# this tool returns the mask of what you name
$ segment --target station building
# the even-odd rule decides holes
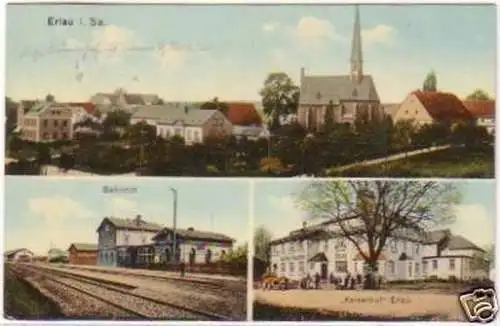
[[[231,251],[235,240],[225,235],[213,232],[199,231],[193,228],[183,229],[176,228],[176,255],[173,254],[173,248],[174,232],[172,228],[167,228],[155,223],[147,222],[139,215],[132,219],[128,219],[112,217],[105,217],[98,228],[97,265],[130,267],[157,264],[164,264],[183,261],[187,264],[204,264],[218,261]]]
[[[479,277],[489,277],[471,268],[474,255],[485,251],[461,236],[453,234],[447,229],[428,232],[420,236],[413,236],[409,234],[394,234],[388,240],[378,259],[378,274],[388,281],[401,280],[411,280],[431,278],[447,279],[451,277],[463,280]],[[271,263],[270,269],[279,275],[298,280],[306,276],[319,273],[322,279],[328,279],[332,273],[336,277],[343,277],[349,273],[353,275],[359,274],[364,275],[365,262],[355,245],[343,236],[336,221],[328,221],[319,224],[307,226],[304,222],[303,228],[290,232],[287,236],[271,241],[270,245]],[[367,252],[367,248],[361,247],[362,251]]]
[[[97,261],[97,244],[79,243],[72,243],[68,249],[68,254],[69,252],[68,259],[70,264],[81,265],[96,265]]]
[[[30,262],[32,261],[34,256],[33,252],[28,249],[24,248],[18,248],[20,249],[15,249],[7,251],[4,254],[4,261],[15,262],[21,261],[24,262]]]

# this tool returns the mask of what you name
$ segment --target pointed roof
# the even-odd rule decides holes
[[[355,5],[355,17],[353,35],[352,41],[351,58],[351,63],[362,63],[363,60],[362,55],[362,50],[361,29],[359,7],[358,5]]]

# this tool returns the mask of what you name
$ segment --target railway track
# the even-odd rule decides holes
[[[87,277],[49,268],[28,266],[18,266],[10,268],[19,273],[23,271],[29,271],[36,274],[42,275],[44,279],[63,287],[76,291],[103,302],[113,307],[122,311],[126,314],[142,319],[149,320],[155,319],[170,320],[218,320],[223,321],[232,319],[226,316],[206,311],[153,298],[134,292],[135,287],[123,284],[110,284],[108,282],[91,277]]]

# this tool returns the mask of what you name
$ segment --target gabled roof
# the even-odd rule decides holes
[[[233,125],[246,126],[253,125],[258,126],[262,126],[262,119],[256,109],[254,104],[249,102],[224,102],[228,108],[228,119]]]
[[[192,229],[182,229],[176,228],[176,234],[181,237],[186,239],[201,240],[208,240],[226,242],[234,242],[234,239],[224,234],[206,231],[200,231]],[[165,234],[173,232],[173,228],[164,228],[156,234],[152,239],[154,241],[165,235]]]
[[[324,252],[320,252],[316,254],[307,261],[311,262],[328,262],[328,260]]]
[[[180,108],[176,106],[172,107],[167,105],[150,105],[146,106],[137,106],[132,114],[132,119],[156,120],[158,124],[165,124],[169,125],[179,123],[196,126],[203,125],[210,117],[218,112],[217,110],[201,110],[198,108],[189,107],[186,109],[185,107]]]
[[[473,116],[477,118],[484,117],[494,117],[495,115],[495,101],[493,100],[466,100],[462,102],[467,109]]]
[[[334,101],[368,101],[379,102],[379,98],[374,83],[372,76],[366,74],[358,85],[351,80],[351,76],[345,75],[343,76],[304,76],[301,82],[299,104],[308,105],[327,105],[330,100]]]
[[[95,108],[96,107],[94,103],[90,102],[71,102],[69,103],[60,103],[72,107],[83,107],[83,108],[87,113],[92,114]]]
[[[477,250],[483,252],[485,251],[470,241],[459,235],[451,235],[446,247],[450,250],[461,250],[470,249]]]
[[[156,232],[161,230],[164,227],[158,224],[154,223],[148,222],[141,219],[138,220],[137,218],[131,219],[112,217],[105,217],[99,226],[98,231],[104,223],[107,222],[113,225],[117,229],[139,230],[146,231]]]
[[[437,121],[446,121],[469,120],[473,118],[471,113],[469,112],[460,99],[451,93],[439,92],[430,92],[416,91],[410,94],[415,95],[431,117]]]
[[[97,251],[98,247],[97,244],[81,243],[73,243],[69,246],[68,251],[73,247],[78,251]]]

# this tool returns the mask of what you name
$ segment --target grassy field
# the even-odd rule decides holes
[[[369,166],[355,167],[342,172],[340,176],[347,177],[432,177],[455,178],[494,178],[494,148],[481,149],[483,150],[466,148],[452,148],[440,151],[391,162]]]
[[[17,277],[6,267],[4,267],[5,276],[4,277],[4,317],[8,319],[34,320],[45,319],[61,319],[61,314],[56,304],[55,304],[49,300],[38,291],[25,281]]]

